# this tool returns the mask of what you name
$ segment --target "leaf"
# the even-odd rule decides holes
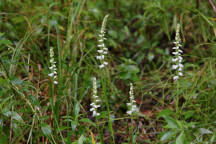
[[[171,128],[176,129],[180,128],[177,122],[178,121],[170,117],[166,116],[164,117],[168,125],[167,124],[167,128]]]
[[[187,111],[186,111],[182,114],[184,114],[186,120],[187,119],[193,117],[193,116],[195,113],[195,111],[191,110]]]
[[[184,133],[185,132],[181,132],[181,133],[176,140],[176,144],[186,144],[186,139]]]
[[[200,135],[201,133],[202,135],[205,134],[212,134],[213,132],[207,129],[203,128],[199,128]]]
[[[83,118],[79,121],[82,122],[87,123],[91,125],[92,126],[96,127],[96,124],[89,119],[87,118]]]
[[[160,140],[161,141],[166,141],[172,138],[175,134],[175,132],[173,131],[169,131],[165,133],[164,133]]]
[[[46,124],[42,124],[41,127],[41,129],[44,135],[46,136],[50,136],[52,131],[50,126]]]
[[[78,144],[83,144],[83,142],[84,142],[86,138],[82,135],[81,135],[78,141]]]
[[[80,106],[78,101],[75,106],[75,114],[77,117],[80,111]]]
[[[0,45],[12,45],[11,41],[10,41],[6,39],[2,39],[1,41],[0,39]]]
[[[23,119],[22,118],[17,112],[13,111],[8,111],[2,114],[8,117],[12,117],[10,118],[17,120],[19,122],[23,122]]]
[[[167,108],[163,110],[158,114],[157,118],[168,116],[172,114],[173,112],[169,109]]]

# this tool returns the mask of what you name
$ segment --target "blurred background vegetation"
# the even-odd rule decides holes
[[[166,131],[161,118],[156,117],[158,109],[173,108],[172,97],[177,94],[183,98],[180,106],[182,110],[182,115],[165,111],[171,116],[165,120],[169,124],[172,120],[183,125],[188,122],[188,127],[182,128],[185,133],[193,136],[187,136],[188,143],[196,140],[201,135],[192,133],[190,122],[199,123],[204,134],[210,134],[210,136],[202,137],[202,141],[215,142],[216,84],[215,73],[216,37],[216,22],[215,13],[209,1],[205,0],[88,0],[0,0],[0,57],[1,61],[0,82],[0,127],[2,134],[0,134],[0,143],[44,143],[54,141],[61,144],[63,140],[67,143],[85,141],[89,143],[87,134],[91,130],[92,123],[90,113],[88,112],[91,94],[91,76],[97,75],[95,54],[97,50],[97,40],[103,17],[109,13],[107,26],[106,43],[109,50],[109,72],[108,80],[111,109],[116,117],[123,117],[126,110],[126,104],[128,97],[128,83],[132,81],[135,85],[136,100],[144,117],[139,120],[139,127],[146,126],[136,143],[159,143],[160,134]],[[171,68],[171,55],[177,22],[181,24],[181,35],[183,47],[185,68],[186,72],[184,80],[180,81],[181,89],[173,92],[174,86],[171,80],[172,75]],[[55,109],[57,125],[58,129],[54,129],[53,136],[49,138],[51,128],[47,123],[53,120],[49,116],[50,112],[49,101],[51,91],[48,77],[49,69],[49,49],[52,45],[55,49],[60,83],[56,89],[57,101]],[[125,142],[128,134],[118,132],[120,128],[117,123],[114,127],[116,134],[116,138],[119,143]],[[41,110],[39,122],[35,122],[33,113],[37,108]],[[174,133],[178,142],[182,135],[182,131]],[[14,133],[11,131],[11,124],[15,124]],[[26,108],[29,102],[32,108]],[[12,123],[13,118],[16,122]],[[177,120],[182,120],[182,123]]]

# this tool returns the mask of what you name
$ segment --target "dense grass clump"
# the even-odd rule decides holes
[[[102,1],[72,0],[1,0],[0,5],[0,133],[0,144],[47,143],[62,144],[94,144],[98,143],[111,144],[206,144],[216,144],[216,43],[215,2],[211,0],[207,1],[201,0],[129,0],[125,1],[117,0]]]

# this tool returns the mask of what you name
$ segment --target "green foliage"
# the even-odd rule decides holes
[[[215,64],[216,46],[215,42],[216,31],[215,14],[208,1],[200,0],[117,0],[92,1],[86,0],[1,0],[0,5],[1,12],[0,17],[0,143],[70,143],[84,144],[96,142],[107,143],[112,143],[112,133],[117,143],[174,143],[178,144],[197,143],[215,143],[216,139],[215,129],[216,109],[216,82],[215,77],[216,73]],[[181,25],[180,35],[182,39],[184,55],[184,77],[176,83],[172,81],[171,58],[176,23]],[[109,65],[106,71],[97,70],[98,62],[96,58],[98,36],[103,18],[109,14],[105,31],[107,40],[105,43],[109,50],[108,60]],[[89,105],[91,101],[91,78],[94,76],[98,78],[98,94],[102,101],[102,105],[100,109],[101,114],[96,121],[92,116]],[[126,114],[128,98],[128,82],[135,82],[135,98],[140,110],[140,116],[130,120]],[[49,72],[49,48],[54,47],[55,59],[57,63],[58,85],[54,86],[48,76]],[[127,128],[133,126],[134,130]]]

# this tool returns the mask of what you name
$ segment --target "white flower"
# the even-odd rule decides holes
[[[138,109],[135,102],[136,102],[134,99],[133,85],[134,84],[130,83],[130,89],[129,93],[130,97],[130,101],[131,102],[127,103],[128,109],[127,114],[131,115],[132,114],[139,111],[138,110]]]
[[[132,113],[132,111],[127,111],[127,114],[131,115]]]
[[[103,42],[103,39],[101,39],[97,41],[102,42]]]
[[[50,73],[49,75],[48,73],[48,76],[53,77],[54,75],[54,73]]]
[[[179,58],[172,58],[172,62],[176,62],[178,59]]]
[[[178,67],[178,65],[172,65],[172,69],[177,69]]]
[[[108,65],[108,62],[104,61],[104,65]]]
[[[103,60],[104,59],[104,55],[100,55],[102,56],[97,56],[95,57],[99,60]]]
[[[97,112],[97,109],[101,106],[97,103],[101,101],[98,99],[97,92],[97,88],[96,79],[94,76],[93,81],[93,94],[92,98],[93,96],[93,101],[90,105],[91,107],[90,111],[93,112],[93,117],[98,116],[101,114]]]
[[[53,79],[53,83],[56,84],[58,84],[57,79],[56,81],[57,77],[57,69],[55,63],[56,63],[54,59],[54,52],[53,47],[50,47],[50,52],[49,50],[50,54],[50,60],[51,66],[49,68],[51,72],[52,73],[50,73],[47,75]]]
[[[104,64],[102,64],[100,65],[99,66],[100,69],[104,68]]]
[[[105,34],[105,28],[108,16],[109,15],[106,15],[103,20],[102,26],[100,32],[99,36],[98,45],[97,45],[99,49],[97,50],[98,54],[99,55],[95,57],[100,61],[100,63],[99,68],[101,69],[105,67],[107,64],[108,66],[108,62],[105,61],[105,55],[109,54],[108,53],[108,49],[105,47],[104,40],[106,40],[105,36],[104,38]]]
[[[99,54],[100,53],[103,53],[105,51],[101,50],[97,50]]]
[[[184,67],[182,63],[183,59],[181,55],[182,55],[183,51],[180,48],[183,46],[179,43],[181,43],[180,32],[179,33],[180,29],[180,24],[177,24],[177,26],[175,40],[174,45],[175,43],[175,47],[173,47],[174,52],[171,53],[174,55],[172,59],[173,65],[172,64],[172,69],[176,70],[176,73],[174,77],[173,76],[173,80],[178,80],[180,76],[183,76],[182,69],[183,71],[183,67]]]
[[[174,75],[173,80],[177,80],[179,77],[180,76],[175,76]]]
[[[172,54],[177,55],[180,53],[178,52],[172,52]]]

